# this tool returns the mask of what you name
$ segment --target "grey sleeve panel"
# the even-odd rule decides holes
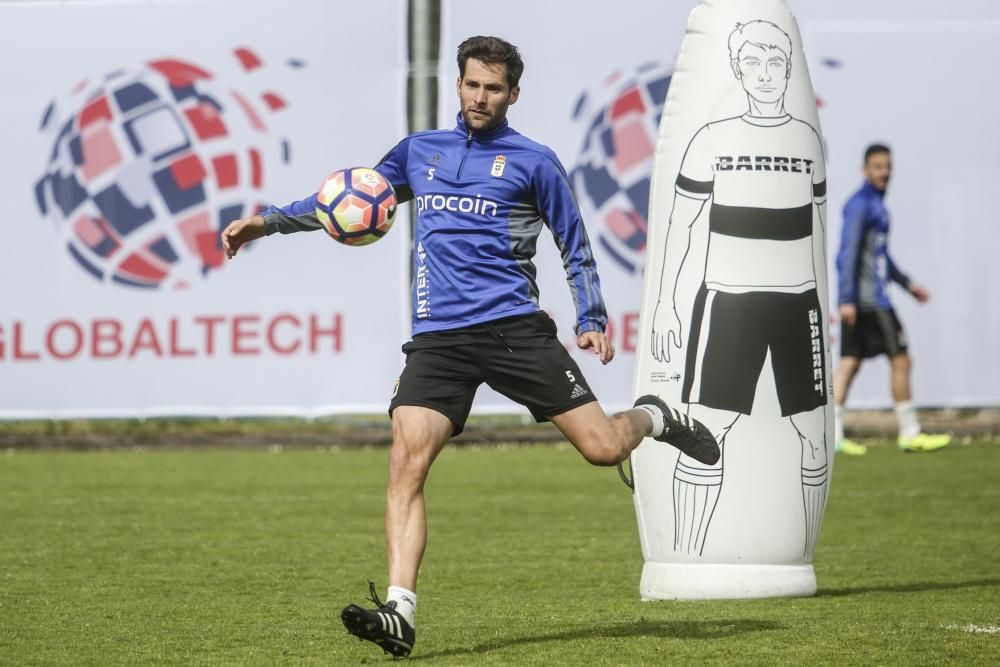
[[[570,289],[575,310],[578,314],[581,312],[580,295],[572,269],[570,250],[562,238],[558,234],[553,231],[553,238],[557,247],[560,252],[566,274],[566,279]]]
[[[877,306],[878,280],[876,262],[876,234],[874,230],[869,228],[863,233],[860,248],[857,273],[857,305],[862,308],[871,308]]]
[[[270,236],[275,233],[287,234],[299,232],[318,231],[324,229],[314,212],[295,215],[288,215],[273,207],[264,214],[266,235]]]
[[[536,253],[537,242],[543,223],[540,215],[536,208],[525,202],[512,208],[508,221],[508,225],[512,256],[520,269],[527,279],[530,298],[537,304],[539,303],[539,289],[537,285],[537,269],[532,261]]]

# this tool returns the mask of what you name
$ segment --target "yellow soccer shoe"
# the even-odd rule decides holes
[[[905,438],[901,436],[898,440],[898,445],[900,450],[906,452],[932,452],[943,448],[949,445],[953,438],[947,434],[932,434],[920,433],[910,438]]]

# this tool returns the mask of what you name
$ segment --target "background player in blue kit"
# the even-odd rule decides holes
[[[416,581],[427,538],[423,488],[430,466],[449,438],[463,430],[477,388],[482,382],[529,408],[537,420],[551,420],[588,461],[598,466],[621,463],[647,435],[668,442],[695,459],[711,465],[721,456],[714,437],[702,426],[649,395],[636,400],[636,408],[607,418],[578,367],[557,338],[555,324],[539,307],[533,258],[540,229],[547,225],[560,249],[576,309],[577,345],[598,355],[603,363],[611,362],[615,351],[604,333],[607,317],[588,237],[562,165],[550,149],[515,132],[506,121],[507,108],[518,100],[523,63],[516,48],[497,37],[473,37],[459,45],[457,91],[461,106],[455,129],[414,133],[397,144],[375,168],[393,184],[399,201],[416,201],[414,250],[413,339],[403,346],[407,361],[390,404],[393,432],[385,519],[390,585],[384,605],[371,585],[375,610],[348,604],[341,617],[349,631],[399,657],[411,653],[415,638]],[[314,196],[229,224],[221,237],[227,256],[233,257],[243,243],[264,235],[319,230]]]
[[[843,423],[843,408],[851,384],[864,359],[884,354],[889,358],[891,367],[891,386],[899,428],[898,443],[901,450],[924,452],[946,447],[952,439],[946,434],[922,434],[912,397],[910,375],[912,364],[905,335],[889,299],[889,284],[894,281],[923,304],[931,298],[927,290],[912,282],[893,261],[888,251],[889,218],[884,199],[892,168],[890,148],[881,144],[873,144],[865,150],[863,171],[866,183],[845,203],[840,247],[837,258],[841,328],[841,359],[834,376],[834,394],[836,409],[836,450],[846,454],[859,455],[866,453],[865,446],[844,438]]]

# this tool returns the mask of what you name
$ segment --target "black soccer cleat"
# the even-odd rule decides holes
[[[361,639],[375,643],[388,653],[398,658],[408,656],[412,650],[415,642],[415,631],[396,609],[396,601],[383,604],[377,594],[374,583],[370,583],[371,601],[376,605],[376,609],[366,609],[353,604],[344,608],[341,614],[342,621],[349,633]]]
[[[670,407],[658,397],[653,395],[645,395],[640,397],[635,401],[634,406],[649,405],[656,407],[663,415],[665,427],[662,434],[653,439],[670,444],[692,458],[706,465],[714,465],[721,458],[721,450],[713,434],[700,422]]]

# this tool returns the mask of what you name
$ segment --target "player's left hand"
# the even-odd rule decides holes
[[[930,298],[930,294],[928,290],[919,285],[911,284],[909,290],[912,295],[916,298],[918,302],[923,303],[927,302]]]
[[[593,330],[584,332],[578,335],[577,344],[580,349],[585,350],[591,350],[598,355],[602,363],[606,365],[614,358],[615,350],[613,346],[604,333]]]

